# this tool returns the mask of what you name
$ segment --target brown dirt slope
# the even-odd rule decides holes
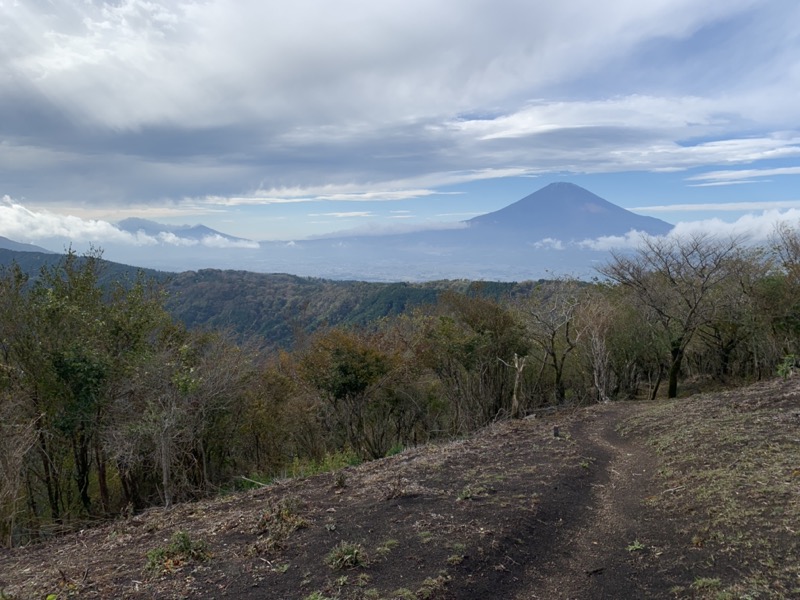
[[[737,598],[800,598],[798,531],[800,392],[797,381],[772,381],[746,389],[669,402],[608,404],[535,419],[498,423],[463,441],[408,450],[394,457],[303,480],[287,481],[254,491],[179,506],[168,512],[157,509],[49,542],[0,553],[0,598],[133,598],[442,599]]]

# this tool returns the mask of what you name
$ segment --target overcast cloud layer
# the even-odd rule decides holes
[[[515,177],[607,173],[680,173],[688,189],[800,177],[800,4],[792,0],[577,0],[322,1],[92,1],[1,0],[0,5],[0,196],[7,195],[2,215],[6,224],[11,206],[24,207],[33,215],[73,214],[100,231],[103,221],[126,216],[251,215],[282,205],[310,205],[302,214],[309,219],[366,218],[376,202],[392,202],[396,220],[405,201],[431,198],[462,184]],[[228,232],[253,237],[241,224],[231,223]],[[369,202],[346,210],[342,203]]]

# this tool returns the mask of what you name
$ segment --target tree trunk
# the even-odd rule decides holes
[[[74,435],[72,440],[75,472],[74,476],[78,489],[82,505],[87,516],[91,514],[91,500],[89,494],[89,486],[91,463],[89,449],[89,441],[88,436],[82,424]]]
[[[658,374],[655,383],[652,388],[649,399],[651,400],[655,400],[662,381],[663,373],[663,367],[659,364]]]
[[[162,476],[162,482],[164,498],[165,508],[170,510],[172,503],[171,474],[170,470],[171,464],[169,430],[168,426],[164,426],[161,431],[160,450],[160,457]]]
[[[43,469],[43,477],[46,488],[52,521],[61,524],[61,517],[59,505],[59,495],[58,482],[56,482],[52,471],[50,457],[44,431],[40,429],[38,433],[39,450]]]
[[[94,449],[95,459],[97,465],[98,481],[99,490],[102,509],[105,515],[109,514],[110,510],[110,501],[107,480],[107,476],[106,461],[99,442],[95,437]]]
[[[677,398],[678,380],[684,354],[683,349],[679,348],[673,348],[671,351],[672,361],[669,372],[668,398]]]

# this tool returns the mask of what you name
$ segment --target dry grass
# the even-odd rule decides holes
[[[775,380],[744,389],[695,396],[685,399],[652,404],[636,418],[628,420],[623,427],[625,431],[646,437],[659,455],[662,492],[648,499],[648,504],[681,525],[677,542],[704,551],[707,556],[706,573],[696,573],[697,579],[690,589],[672,590],[677,596],[721,599],[774,598],[800,598],[800,424],[800,381]],[[723,577],[714,576],[722,570]]]

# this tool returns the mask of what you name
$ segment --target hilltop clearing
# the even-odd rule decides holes
[[[792,378],[765,382],[746,388],[665,402],[605,404],[533,418],[496,423],[466,440],[411,449],[392,457],[301,480],[284,481],[261,489],[178,506],[167,512],[157,509],[41,544],[0,554],[0,588],[3,598],[283,598],[290,599],[489,598],[528,599],[587,598],[790,598],[800,596],[800,438],[800,385]]]

